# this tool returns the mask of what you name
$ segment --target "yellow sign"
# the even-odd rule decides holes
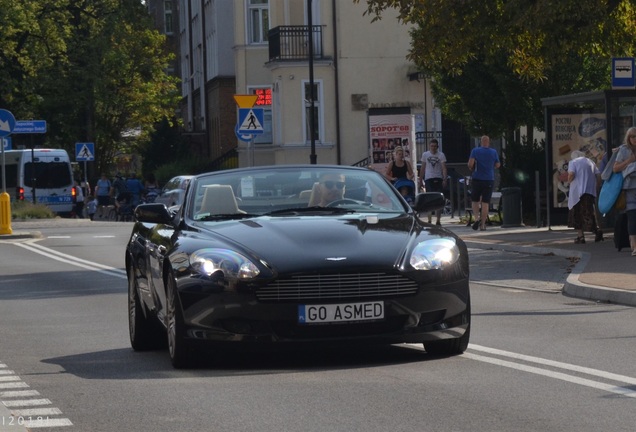
[[[234,95],[234,98],[239,108],[252,108],[255,104],[258,98],[258,95]]]

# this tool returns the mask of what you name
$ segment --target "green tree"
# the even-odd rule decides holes
[[[38,92],[38,81],[53,65],[66,62],[67,39],[69,35],[67,26],[68,20],[67,8],[69,0],[0,0],[0,62],[0,106],[11,110],[16,117],[23,119],[35,118],[42,99]]]
[[[400,21],[411,26],[412,43],[409,58],[432,79],[437,100],[445,114],[464,123],[473,133],[509,134],[520,125],[542,127],[540,98],[548,96],[605,88],[609,85],[611,57],[632,56],[636,45],[636,33],[632,30],[636,17],[636,6],[630,0],[565,0],[557,2],[546,0],[390,0],[366,0],[368,13],[381,20],[384,10],[391,8],[398,11]]]
[[[47,145],[64,148],[74,153],[74,143],[78,141],[94,142],[96,149],[96,172],[107,171],[118,153],[136,152],[138,146],[142,146],[157,122],[165,118],[172,119],[179,98],[176,79],[165,73],[172,56],[165,48],[165,37],[154,30],[145,6],[137,0],[0,0],[0,17],[3,23],[0,33],[0,102],[23,118],[42,118],[47,120],[48,130],[46,135]],[[134,139],[124,138],[134,130]]]

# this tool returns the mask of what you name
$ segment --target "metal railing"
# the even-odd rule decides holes
[[[309,60],[309,35],[310,27],[305,25],[303,26],[280,26],[270,29],[268,33],[269,45],[269,61],[288,61]],[[322,26],[316,25],[311,27],[313,39],[313,53],[314,59],[323,59],[323,47]]]

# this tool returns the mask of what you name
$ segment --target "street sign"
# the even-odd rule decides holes
[[[263,125],[264,119],[264,108],[239,108],[238,121],[238,127],[237,132],[240,134],[260,134],[264,133]]]
[[[0,137],[4,137],[9,135],[13,132],[15,125],[16,121],[14,115],[9,111],[4,109],[0,109]]]
[[[636,86],[636,81],[634,71],[634,58],[612,58],[612,89],[634,89]]]
[[[94,143],[90,142],[84,143],[75,143],[76,153],[76,161],[94,161],[95,157]]]
[[[12,141],[10,137],[6,137],[4,138],[0,138],[1,142],[2,140],[3,149],[6,150],[11,150],[12,148]]]
[[[16,120],[14,129],[12,133],[17,134],[27,134],[42,133],[46,133],[47,129],[47,124],[45,120]]]

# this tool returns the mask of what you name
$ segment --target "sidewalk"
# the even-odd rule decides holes
[[[636,257],[632,257],[630,248],[623,248],[620,253],[614,246],[613,232],[605,232],[604,242],[594,243],[594,234],[586,233],[587,244],[575,244],[576,233],[573,229],[562,226],[554,226],[549,229],[524,226],[511,228],[502,228],[497,225],[487,226],[487,231],[476,231],[460,221],[458,217],[442,217],[442,225],[454,232],[464,240],[470,248],[494,249],[545,255],[550,254],[578,259],[563,288],[563,294],[573,297],[604,302],[636,306]]]

